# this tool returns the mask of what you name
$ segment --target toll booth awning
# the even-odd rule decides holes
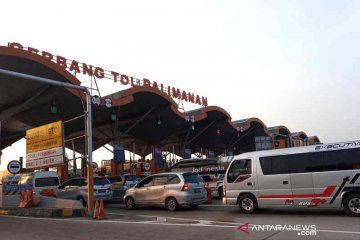
[[[95,150],[107,144],[112,144],[118,142],[124,144],[127,150],[132,151],[135,143],[135,153],[144,156],[150,153],[155,146],[173,152],[181,157],[185,148],[190,148],[193,153],[203,150],[211,150],[217,155],[222,154],[225,150],[232,151],[234,154],[254,150],[255,146],[254,141],[254,136],[290,136],[290,132],[284,125],[267,129],[264,123],[259,118],[250,118],[231,122],[231,117],[223,108],[216,106],[211,106],[185,112],[179,111],[178,106],[172,98],[163,92],[152,87],[134,86],[134,87],[105,96],[101,101],[106,98],[111,99],[112,106],[106,107],[103,103],[99,106],[93,105],[93,149]],[[67,147],[81,153],[85,153],[84,124],[84,119],[78,117],[84,114],[85,102],[85,95],[79,91],[51,86],[19,78],[5,76],[0,74],[0,119],[2,127],[1,132],[1,150],[25,136],[25,130],[51,122],[62,120],[64,124],[64,130]],[[0,46],[0,68],[50,79],[80,85],[81,83],[77,78],[59,65],[41,56],[28,51]],[[72,122],[67,120],[78,118]]]
[[[305,132],[301,131],[299,132],[295,132],[291,133],[291,137],[294,138],[299,138],[303,140],[306,140],[307,138],[307,134]]]
[[[279,126],[269,127],[268,129],[269,133],[273,136],[288,136],[286,137],[290,136],[291,132],[290,131],[286,126],[281,125]]]
[[[260,119],[253,117],[254,118],[249,118],[241,120],[235,121],[232,123],[236,126],[238,133],[237,137],[232,145],[232,151],[236,152],[237,153],[245,152],[254,151],[256,150],[255,141],[255,137],[266,136],[270,136],[270,134],[266,126]]]
[[[58,120],[66,120],[74,117],[83,114],[83,94],[77,91],[50,86],[40,83],[12,77],[0,75],[0,119],[2,126],[1,149],[6,147],[17,141],[25,136],[25,130],[34,127]],[[76,78],[50,61],[47,61],[43,58],[25,51],[0,47],[0,68],[17,72],[48,78],[59,81],[68,82],[78,85],[81,83]],[[65,128],[66,134],[83,127],[83,120],[80,124],[73,124]],[[50,106],[56,106],[58,112],[54,114],[50,112]]]

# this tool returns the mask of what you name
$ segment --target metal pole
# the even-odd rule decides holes
[[[0,74],[2,74],[18,78],[28,79],[29,80],[39,82],[50,85],[57,86],[74,89],[80,90],[86,94],[87,110],[87,122],[86,126],[87,136],[87,153],[89,167],[92,163],[92,128],[91,99],[91,95],[89,91],[86,87],[75,85],[68,83],[46,78],[25,74],[7,70],[3,69],[0,69]],[[88,174],[88,214],[92,214],[94,206],[93,197],[93,179],[92,166],[91,169],[91,174]]]
[[[73,157],[73,169],[74,177],[76,177],[77,173],[77,165],[76,158],[75,147],[74,140],[72,140]]]
[[[88,212],[91,216],[92,215],[94,208],[94,180],[93,176],[92,159],[92,121],[91,100],[91,96],[89,92],[87,91],[86,97],[87,109],[87,121],[86,123],[87,143],[88,165]]]

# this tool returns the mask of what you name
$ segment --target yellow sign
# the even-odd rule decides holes
[[[35,128],[26,131],[26,152],[29,153],[40,151],[53,148],[60,147],[63,145],[62,134],[62,121],[52,123],[48,124]]]

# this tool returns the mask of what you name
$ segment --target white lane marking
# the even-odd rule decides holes
[[[55,221],[81,222],[102,223],[106,223],[129,224],[148,224],[153,225],[176,226],[185,226],[204,227],[227,228],[238,228],[239,226],[240,225],[245,223],[229,223],[232,224],[236,224],[236,226],[232,225],[217,225],[213,224],[211,225],[203,224],[206,220],[202,223],[200,222],[195,224],[193,223],[191,224],[162,222],[154,221],[141,221],[139,222],[115,220],[102,220],[80,219],[74,219],[58,218],[54,218],[32,217],[26,217],[6,215],[0,215],[0,217],[19,218],[25,219]],[[360,235],[360,232],[348,231],[334,230],[330,230],[318,229],[315,231],[321,232],[332,233],[347,234],[351,234]],[[258,224],[249,224],[249,226],[253,226]],[[195,220],[195,219],[192,221],[201,221],[199,220]],[[182,218],[177,218],[180,219]],[[220,223],[222,222],[217,222]]]
[[[171,220],[175,220],[190,221],[209,221],[214,223],[223,224],[230,224],[238,226],[239,225],[244,223],[233,222],[229,222],[215,221],[210,220],[196,219],[181,218],[173,217],[158,216],[150,215],[129,215],[117,213],[111,212],[106,211],[106,214],[118,216],[125,216],[142,217],[162,218],[163,218]]]

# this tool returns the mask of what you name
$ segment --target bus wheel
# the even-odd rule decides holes
[[[245,194],[241,196],[239,200],[239,207],[241,211],[242,212],[248,214],[252,213],[256,211],[258,207],[256,199],[253,195],[249,194]]]
[[[360,194],[358,193],[353,193],[355,194],[351,194],[345,197],[344,204],[343,204],[345,212],[349,215],[354,216],[360,217]]]

